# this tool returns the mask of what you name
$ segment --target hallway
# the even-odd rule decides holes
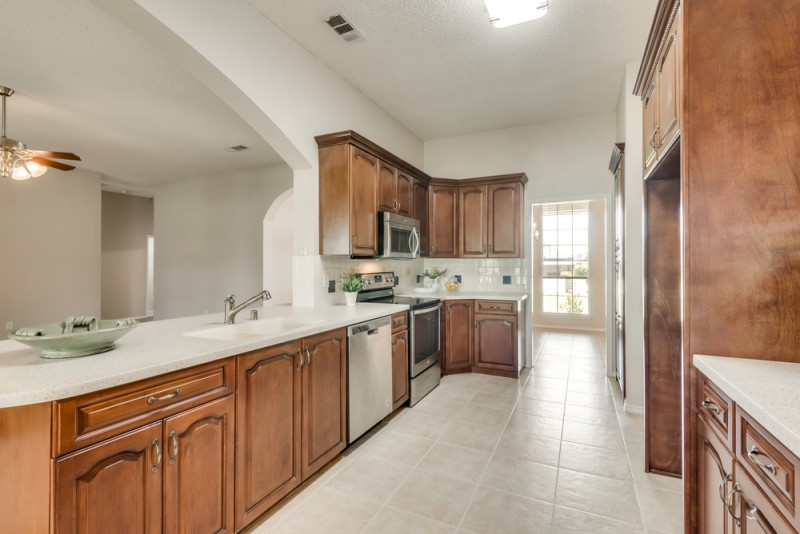
[[[569,332],[536,332],[534,350],[538,357],[533,371],[516,380],[476,374],[444,376],[441,386],[412,409],[405,408],[344,453],[339,460],[275,512],[247,532],[420,533],[678,533],[682,532],[682,481],[643,473],[643,417],[622,413],[620,396],[603,374],[603,335]]]

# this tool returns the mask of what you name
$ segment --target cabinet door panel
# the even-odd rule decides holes
[[[665,51],[660,66],[659,76],[658,113],[659,129],[657,146],[660,151],[666,149],[679,132],[679,100],[677,95],[678,85],[678,53],[677,28],[673,30],[665,45]]]
[[[234,420],[235,401],[232,395],[187,411],[164,421],[164,532],[168,534],[189,532],[206,533],[234,533]]]
[[[657,137],[658,133],[656,130],[657,126],[657,99],[658,88],[654,82],[648,95],[643,99],[643,152],[644,172],[646,177],[648,171],[653,168],[657,155],[656,146],[658,141]]]
[[[351,255],[356,256],[373,256],[377,254],[377,197],[378,161],[376,157],[353,146],[351,162],[350,213],[350,227],[353,234],[351,238]]]
[[[54,529],[57,534],[72,534],[102,532],[111,532],[125,534],[156,534],[161,532],[162,512],[162,473],[165,459],[161,422],[157,422],[81,450],[54,462]]]
[[[702,421],[698,419],[698,478],[697,482],[698,494],[698,523],[701,534],[730,534],[733,527],[726,507],[722,498],[732,489],[733,460],[731,455],[713,433]]]
[[[236,527],[240,529],[282,498],[301,483],[301,381],[300,358],[301,344],[299,340],[244,355],[237,359],[238,389],[237,397],[236,492]]]
[[[396,168],[380,160],[379,161],[378,186],[378,210],[395,212],[397,208],[396,200],[398,199],[397,190],[398,173]]]
[[[397,408],[407,400],[409,395],[409,375],[408,330],[403,330],[392,335],[392,357],[393,389],[393,409]]]
[[[518,183],[510,184],[498,184],[488,186],[488,212],[487,216],[488,236],[488,257],[521,257],[521,214],[520,209],[521,205],[522,185]]]
[[[434,257],[456,257],[457,251],[456,215],[457,189],[451,186],[431,186],[429,190],[430,199],[429,208],[429,256]]]
[[[476,314],[475,321],[475,366],[490,369],[516,371],[517,353],[517,316],[505,316],[482,314]]]
[[[412,211],[412,199],[413,179],[405,173],[398,171],[397,175],[396,196],[398,202],[397,211],[400,214],[407,216],[411,216]]]
[[[446,361],[445,368],[448,373],[470,371],[473,357],[473,301],[469,300],[445,301],[446,319]]]
[[[318,470],[337,455],[346,446],[346,368],[345,329],[317,335],[303,340],[303,350],[306,357],[302,377],[302,462],[301,466],[302,478],[306,478]]]
[[[486,202],[487,190],[486,186],[459,188],[459,255],[459,257],[483,257],[487,256],[486,221]]]

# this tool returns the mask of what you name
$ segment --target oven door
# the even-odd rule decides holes
[[[415,259],[418,255],[420,243],[419,224],[416,220],[381,211],[381,218],[383,222],[381,231],[379,237],[379,251],[384,258],[405,259]]]
[[[440,361],[441,357],[440,346],[440,323],[441,303],[434,306],[410,311],[410,374],[412,378],[417,376],[435,363]]]

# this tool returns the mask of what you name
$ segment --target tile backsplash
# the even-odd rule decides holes
[[[314,284],[315,302],[333,304],[345,301],[339,282],[341,275],[352,268],[359,273],[393,271],[399,278],[399,289],[408,291],[415,287],[421,287],[421,283],[417,283],[417,276],[434,267],[441,269],[448,268],[445,278],[459,275],[461,279],[463,289],[477,291],[484,290],[529,291],[530,269],[525,259],[516,258],[506,259],[439,259],[419,258],[415,260],[358,260],[343,256],[321,256],[321,267],[320,280]],[[328,293],[329,280],[337,281],[335,293]],[[504,284],[504,278],[511,282]]]

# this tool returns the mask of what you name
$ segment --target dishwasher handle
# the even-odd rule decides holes
[[[348,336],[366,333],[369,335],[373,335],[378,333],[378,329],[385,326],[388,327],[390,323],[390,318],[386,316],[377,319],[354,325],[348,326]]]

